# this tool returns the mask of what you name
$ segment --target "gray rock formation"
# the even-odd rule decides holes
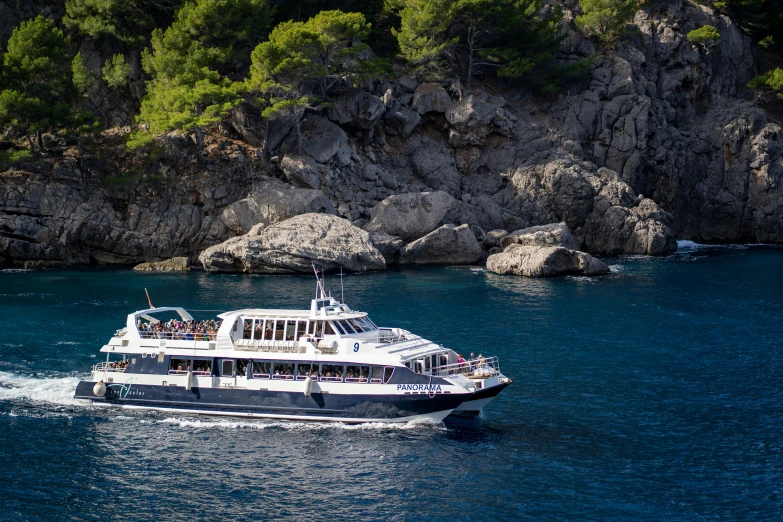
[[[487,260],[487,270],[503,275],[517,275],[529,277],[551,277],[572,274],[591,276],[604,274],[610,271],[606,264],[588,254],[558,246],[551,247],[526,246],[513,244],[501,253],[491,255]]]
[[[273,180],[264,180],[255,187],[255,192],[253,196],[240,200],[226,207],[220,215],[220,219],[227,228],[233,233],[239,235],[247,234],[253,227],[259,224],[267,226],[287,219],[300,214],[311,213],[317,213],[336,214],[334,207],[329,199],[319,190],[303,189],[295,188]]]
[[[399,237],[406,241],[411,241],[427,234],[435,229],[457,200],[445,192],[432,192],[399,194],[385,199],[374,208],[370,222],[363,228],[370,232],[380,232]]]
[[[383,256],[370,243],[368,233],[335,216],[320,214],[303,214],[265,228],[257,235],[249,235],[233,238],[205,250],[199,257],[204,269],[211,272],[282,273],[311,273],[313,263],[326,270],[334,270],[340,267],[350,271],[384,270],[386,266]]]
[[[560,246],[572,250],[579,250],[579,246],[564,222],[561,222],[518,230],[506,235],[499,240],[498,244],[504,249],[508,248],[511,244],[517,244],[525,246],[541,246],[539,247]]]
[[[483,251],[475,236],[468,225],[463,225],[456,227],[452,225],[444,225],[430,233],[404,246],[399,253],[399,264],[419,264],[440,265],[471,264],[479,260],[483,256]]]
[[[329,119],[336,123],[357,129],[362,129],[367,130],[373,127],[386,110],[386,106],[379,98],[361,90],[356,90],[338,95],[331,98],[331,104],[327,111]]]
[[[387,265],[395,262],[396,256],[405,243],[401,238],[380,232],[372,232],[369,236],[370,243],[382,254]]]
[[[280,169],[282,170],[289,182],[296,186],[314,189],[320,188],[321,182],[320,178],[319,167],[313,158],[306,156],[301,156],[294,154],[286,154],[284,158],[280,161]]]
[[[450,107],[452,102],[449,95],[441,85],[432,83],[426,83],[418,86],[413,94],[412,107],[421,115],[431,112],[435,112],[444,113]]]
[[[163,261],[142,263],[134,267],[134,271],[147,272],[172,272],[189,271],[190,269],[187,257],[176,257]]]
[[[324,164],[330,161],[347,142],[348,138],[342,128],[323,117],[310,114],[301,122],[302,144],[303,152],[319,163]],[[298,150],[296,137],[294,132],[290,132],[284,142],[282,148],[283,152],[296,154]]]

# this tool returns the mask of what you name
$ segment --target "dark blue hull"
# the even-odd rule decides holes
[[[388,421],[403,421],[421,417],[429,417],[439,421],[466,399],[470,395],[441,393],[431,396],[426,393],[402,395],[348,395],[317,393],[306,396],[301,392],[260,391],[242,389],[193,387],[190,391],[180,386],[133,385],[129,389],[116,385],[110,385],[104,397],[96,397],[93,392],[94,381],[81,381],[76,387],[75,398],[126,406],[148,408],[205,414],[279,418],[299,418],[309,420],[332,420],[346,422]]]

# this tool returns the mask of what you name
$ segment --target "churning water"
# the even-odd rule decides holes
[[[100,357],[98,350],[131,311],[146,307],[145,286],[155,304],[221,311],[249,307],[307,307],[314,292],[313,278],[192,274],[146,275],[125,271],[0,271],[0,520],[267,520],[271,519],[448,520],[780,520],[783,516],[783,341],[783,250],[764,247],[707,248],[683,242],[680,253],[665,259],[635,257],[612,260],[612,274],[601,278],[524,279],[459,268],[411,269],[345,277],[346,301],[382,325],[401,326],[460,351],[500,356],[502,370],[516,381],[476,419],[449,419],[442,425],[355,425],[223,419],[118,410],[93,406],[71,398],[77,382]],[[339,279],[327,276],[327,285],[339,295]],[[197,318],[213,317],[216,312],[204,311]]]

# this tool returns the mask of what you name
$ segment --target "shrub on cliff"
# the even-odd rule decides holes
[[[269,36],[269,40],[258,45],[252,52],[250,74],[244,83],[236,85],[237,90],[264,106],[263,115],[266,119],[287,115],[293,117],[299,138],[299,122],[306,109],[320,104],[334,85],[345,81],[354,82],[360,79],[382,75],[390,68],[386,61],[362,55],[370,48],[363,42],[370,35],[370,25],[362,14],[337,11],[324,11],[304,22],[283,22],[273,29]],[[298,145],[301,153],[301,138]]]
[[[3,71],[2,84],[4,89],[0,94],[0,126],[10,127],[27,135],[33,149],[32,136],[36,136],[39,150],[43,150],[41,133],[50,128],[62,128],[72,123],[72,112],[67,102],[72,92],[70,62],[68,55],[69,40],[52,20],[39,16],[33,19],[25,21],[15,28],[8,42],[6,51],[3,57]]]
[[[241,99],[232,88],[232,81],[228,76],[234,74],[249,57],[249,49],[264,36],[274,10],[267,0],[197,0],[186,4],[177,12],[174,23],[165,31],[158,29],[152,32],[151,51],[145,50],[142,58],[143,68],[153,77],[147,86],[147,94],[142,101],[138,122],[148,126],[150,132],[156,135],[175,130],[195,132],[198,149],[202,149],[202,130],[220,121]]]
[[[597,36],[601,40],[607,43],[612,43],[622,36],[626,26],[638,9],[640,0],[579,0],[582,8],[582,15],[575,18],[575,23],[585,34]]]
[[[714,26],[706,25],[688,32],[686,36],[688,40],[699,45],[707,49],[711,48],[720,38],[720,33]]]
[[[398,12],[401,20],[400,29],[393,31],[397,38],[401,54],[419,75],[434,78],[452,75],[463,81],[468,92],[474,76],[493,70],[498,76],[514,78],[524,77],[545,90],[556,88],[558,67],[554,67],[560,41],[557,24],[562,17],[561,8],[552,9],[547,16],[539,16],[542,3],[538,0],[389,0],[389,5]]]
[[[165,26],[170,22],[171,16],[181,0],[66,0],[65,5],[65,14],[62,21],[65,27],[82,35],[89,36],[95,39],[108,38],[127,46],[137,45],[147,41],[150,31],[156,27]]]
[[[758,76],[749,82],[748,86],[753,88],[770,90],[776,93],[777,96],[783,99],[783,69],[779,68],[775,68],[762,75]]]

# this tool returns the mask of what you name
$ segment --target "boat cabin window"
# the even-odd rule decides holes
[[[372,369],[370,381],[372,383],[386,383],[390,380],[393,373],[394,369],[393,367],[389,367],[373,366]]]
[[[336,323],[338,324],[349,334],[358,333],[349,323],[347,320],[343,320]]]
[[[249,360],[245,359],[237,359],[235,365],[236,363],[236,375],[241,376],[245,376],[247,373],[247,369],[249,362]]]
[[[284,340],[285,320],[279,319],[275,321],[274,331],[273,329],[274,340]]]
[[[234,360],[225,359],[221,361],[221,375],[224,377],[230,377],[234,375]]]
[[[274,362],[272,378],[275,379],[294,380],[294,372],[295,362]]]
[[[317,381],[318,376],[318,363],[307,362],[305,363],[300,363],[297,365],[296,376],[296,380],[305,380],[308,376]]]
[[[370,371],[370,366],[359,366],[349,365],[346,369],[345,382],[354,382],[367,383],[369,379]]]
[[[340,382],[343,380],[344,370],[344,365],[324,364],[323,363],[322,368],[321,376],[320,380],[323,381]]]
[[[369,330],[363,326],[359,321],[358,319],[351,319],[347,321],[353,328],[357,333],[361,333]]]
[[[211,373],[212,359],[194,359],[193,362],[193,371],[194,375],[208,376],[212,374]]]
[[[297,326],[297,340],[305,335],[308,331],[308,321],[298,321]]]
[[[269,378],[272,372],[272,363],[264,361],[253,361],[253,378]]]
[[[252,323],[253,323],[252,319],[244,319],[243,322],[243,338],[246,339],[251,339],[252,333]]]
[[[186,374],[191,368],[190,364],[190,360],[186,359],[180,359],[170,358],[169,374]]]
[[[296,332],[297,321],[293,320],[290,320],[286,322],[285,336],[285,340],[291,341],[295,340]]]
[[[263,323],[264,323],[263,319],[254,319],[253,338],[254,340],[258,340],[262,339],[263,335]]]
[[[345,335],[346,333],[345,329],[342,326],[338,321],[335,321],[331,322],[327,322],[325,323],[327,327],[332,328],[338,332],[342,335]]]

